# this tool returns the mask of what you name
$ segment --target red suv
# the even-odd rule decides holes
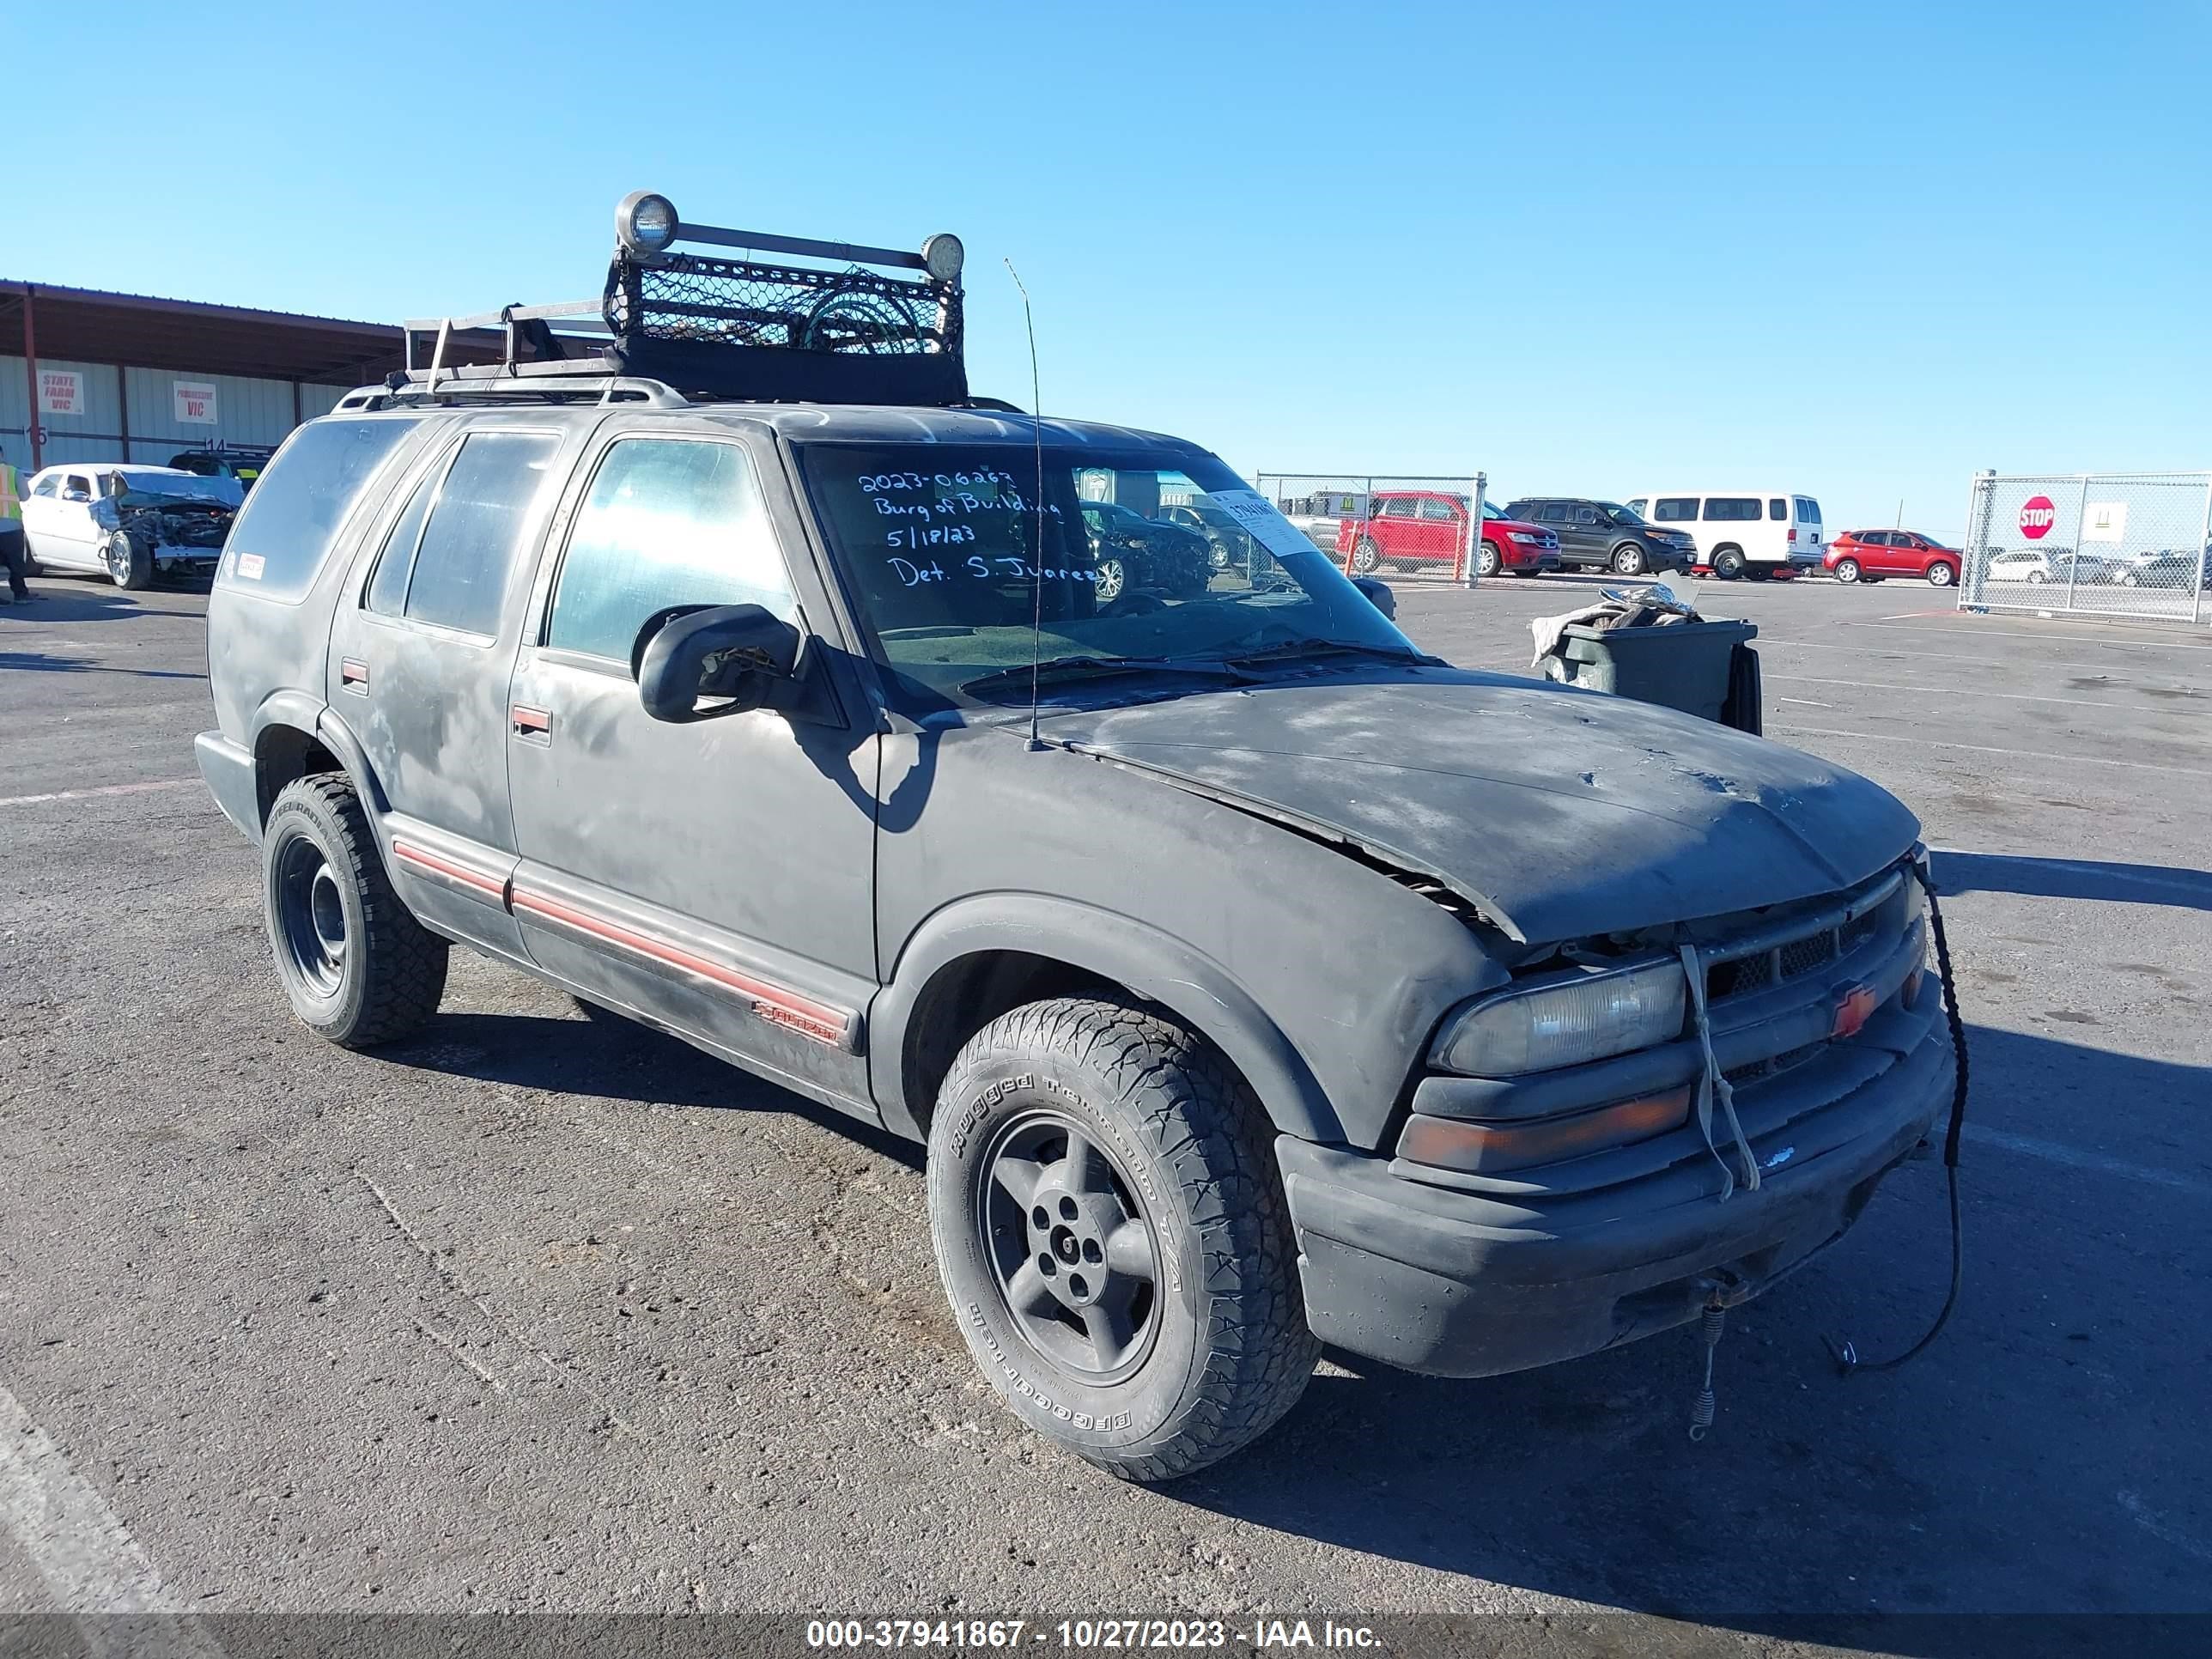
[[[1336,550],[1355,575],[1369,574],[1386,562],[1405,568],[1426,564],[1453,564],[1466,543],[1467,498],[1437,492],[1401,491],[1374,494],[1364,518],[1347,517],[1340,526]],[[1559,537],[1543,526],[1501,517],[1495,507],[1486,502],[1480,546],[1476,561],[1477,575],[1534,574],[1560,568]]]
[[[1958,581],[1962,553],[1917,532],[1893,529],[1847,531],[1830,543],[1823,556],[1824,566],[1841,582],[1875,581],[1894,575],[1922,577],[1933,586],[1948,586]]]

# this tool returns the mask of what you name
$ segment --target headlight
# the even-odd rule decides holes
[[[1507,1077],[1571,1066],[1650,1047],[1680,1036],[1685,1018],[1686,980],[1679,962],[1664,961],[1631,969],[1555,979],[1476,1002],[1450,1018],[1432,1046],[1431,1062],[1444,1069],[1470,1076]]]
[[[1509,538],[1515,543],[1527,544],[1538,543],[1540,539],[1538,535],[1528,532],[1509,532]]]

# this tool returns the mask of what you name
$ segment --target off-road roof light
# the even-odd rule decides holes
[[[964,246],[958,236],[950,233],[939,233],[931,236],[923,242],[921,254],[924,268],[932,277],[940,283],[950,283],[958,281],[964,264]]]
[[[617,208],[617,231],[619,245],[633,256],[649,258],[661,254],[678,239],[682,222],[673,204],[667,197],[647,191],[635,191],[624,197]]]

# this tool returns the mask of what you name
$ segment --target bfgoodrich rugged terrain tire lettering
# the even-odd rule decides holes
[[[318,773],[287,785],[270,811],[264,835],[264,916],[279,975],[295,1014],[315,1032],[343,1047],[362,1048],[403,1037],[435,1012],[442,997],[448,966],[448,942],[422,927],[394,890],[356,790],[343,775]],[[326,904],[334,903],[338,951],[303,964],[300,917],[289,907],[287,887],[315,886],[327,872]],[[309,923],[307,941],[314,944],[314,927]]]
[[[940,1089],[930,1136],[927,1188],[940,1274],[970,1351],[1018,1413],[1036,1428],[1111,1473],[1141,1482],[1173,1480],[1237,1451],[1271,1427],[1304,1392],[1320,1349],[1306,1322],[1293,1237],[1266,1117],[1248,1085],[1212,1047],[1157,1012],[1112,1001],[1066,998],[1026,1005],[994,1019],[962,1048]],[[1010,1302],[1005,1261],[1032,1260],[1002,1224],[994,1243],[991,1205],[1003,1202],[994,1173],[1011,1138],[1026,1134],[1049,1163],[1056,1125],[1088,1141],[1114,1173],[1096,1184],[1140,1210],[1156,1249],[1145,1338],[1120,1365],[1087,1368],[1048,1351]],[[1098,1257],[1066,1240],[1071,1273]],[[1047,1216],[1047,1202],[1014,1213]]]

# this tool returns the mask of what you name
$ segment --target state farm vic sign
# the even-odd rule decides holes
[[[2018,523],[2021,533],[2028,539],[2038,540],[2047,535],[2055,523],[2056,511],[2054,503],[2046,495],[2038,495],[2025,501],[2021,510]]]
[[[82,374],[77,371],[40,369],[38,377],[38,412],[42,415],[75,416],[85,414],[85,395]]]

